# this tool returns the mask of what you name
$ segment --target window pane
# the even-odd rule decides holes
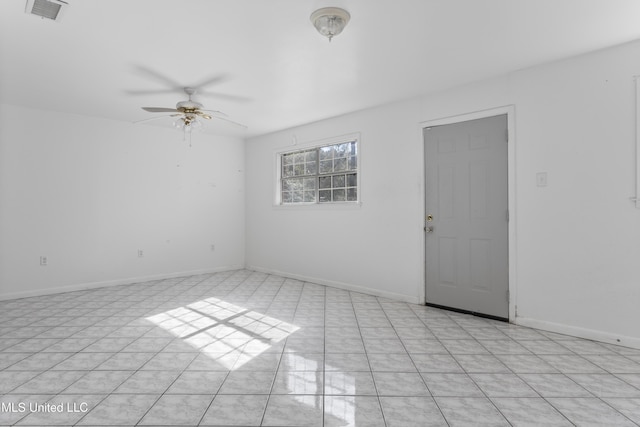
[[[344,157],[347,155],[348,145],[349,144],[341,144],[334,146],[335,148],[335,156],[338,157]]]
[[[292,194],[291,192],[287,191],[283,191],[282,194],[282,199],[283,203],[290,203],[293,201]]]
[[[332,167],[333,160],[321,160],[320,165],[320,169],[319,174],[328,173],[332,172],[333,165]]]
[[[347,170],[347,158],[339,158],[334,160],[334,171],[338,172]]]
[[[357,189],[355,188],[351,188],[347,189],[347,201],[357,201]]]
[[[315,191],[315,178],[304,178],[304,180],[303,185],[305,190],[311,190]]]
[[[319,201],[322,202],[330,202],[331,200],[331,190],[320,190],[319,193]]]
[[[305,164],[305,175],[314,175],[316,172],[316,162],[309,162]]]
[[[312,150],[305,153],[305,161],[308,162],[315,162],[317,159],[317,152],[316,150]]]
[[[344,189],[336,189],[338,190],[333,190],[332,197],[333,195],[333,201],[346,201],[346,193]]]
[[[303,196],[303,201],[306,202],[315,202],[315,191],[304,191]]]
[[[333,188],[341,187],[345,187],[345,175],[337,175],[333,176]]]
[[[320,160],[331,159],[333,158],[333,151],[332,147],[323,147],[319,149],[320,159]]]
[[[327,176],[323,177],[320,177],[319,180],[319,187],[320,189],[327,188],[331,188],[331,176]]]
[[[283,166],[283,175],[284,177],[288,177],[293,176],[293,165],[289,165],[287,166]]]
[[[356,187],[357,185],[357,175],[355,174],[348,174],[347,177],[347,186],[350,187]]]
[[[349,170],[357,170],[357,157],[353,156],[355,157],[350,157],[348,161],[349,163]]]
[[[286,165],[292,165],[293,163],[293,156],[291,155],[283,155],[282,158],[282,162],[283,166]]]

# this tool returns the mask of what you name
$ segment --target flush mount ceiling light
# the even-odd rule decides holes
[[[326,37],[331,41],[333,37],[341,33],[349,21],[350,19],[350,14],[344,9],[333,7],[325,7],[317,10],[311,14],[310,19],[313,24],[319,33]]]

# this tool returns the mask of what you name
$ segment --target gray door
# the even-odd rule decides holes
[[[493,117],[428,128],[424,129],[426,184],[426,216],[425,222],[426,262],[426,303],[507,319],[509,315],[508,294],[508,204],[507,115]]]

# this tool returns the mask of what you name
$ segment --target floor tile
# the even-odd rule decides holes
[[[372,373],[368,371],[329,371],[324,373],[324,395],[377,395]]]
[[[380,401],[385,420],[387,427],[403,427],[414,426],[417,422],[422,427],[428,427],[445,426],[446,422],[442,414],[431,397],[380,397]]]
[[[175,370],[182,371],[197,357],[197,353],[166,353],[162,352],[155,355],[140,368],[142,370],[147,370],[164,371]]]
[[[483,397],[475,398],[468,397],[464,398],[450,397],[436,397],[435,399],[446,420],[451,427],[460,426],[510,426],[508,422],[489,399]]]
[[[169,388],[179,375],[180,371],[137,371],[121,384],[114,392],[118,394],[129,394],[133,393],[154,394],[159,394],[163,393]]]
[[[580,426],[592,426],[631,427],[636,425],[623,415],[599,399],[595,398],[548,398],[548,402],[552,405],[573,423]]]
[[[459,340],[455,339],[449,339],[445,340],[439,340],[443,345],[452,355],[463,354],[480,355],[485,354],[489,354],[488,350],[484,347],[477,341],[472,339]]]
[[[615,376],[621,379],[627,383],[637,388],[638,389],[640,389],[640,374],[616,374]]]
[[[568,355],[540,355],[539,357],[562,373],[568,374],[573,373],[606,373],[603,369],[599,367],[580,356],[574,354]]]
[[[504,336],[504,339],[494,340],[483,340],[479,341],[482,345],[485,348],[491,353],[495,355],[504,354],[533,354],[529,350],[522,345],[516,341],[507,339],[509,337]]]
[[[0,370],[3,370],[31,356],[33,353],[4,353],[0,352]]]
[[[471,373],[509,373],[511,372],[497,357],[490,355],[478,355],[474,354],[470,355],[465,354],[456,355],[456,360],[466,372]]]
[[[593,397],[591,393],[568,377],[562,374],[521,374],[518,376],[543,397],[547,398],[556,397]]]
[[[427,388],[423,379],[418,373],[394,372],[374,372],[373,375],[378,395],[381,396],[430,396],[431,394]]]
[[[159,395],[137,394],[123,394],[117,395],[113,394],[108,396],[85,416],[77,425],[85,425],[94,426],[105,425],[133,425],[137,424],[158,399]]]
[[[41,353],[43,352],[33,354],[13,364],[6,369],[9,371],[42,371],[50,369],[59,363],[72,356],[73,356],[73,353]],[[14,353],[4,353],[10,355]],[[22,353],[15,353],[18,354],[22,355]]]
[[[322,371],[291,371],[279,370],[276,375],[271,392],[273,394],[292,394],[301,395],[310,394],[315,395],[323,393],[324,383],[324,376]]]
[[[62,392],[64,394],[108,394],[112,392],[134,373],[133,371],[91,371],[79,379]]]
[[[598,366],[611,373],[618,374],[640,373],[640,363],[621,355],[597,355],[585,354],[583,357]]]
[[[324,401],[324,427],[345,427],[350,426],[355,427],[359,426],[376,427],[385,427],[385,422],[382,413],[380,403],[377,397],[363,396],[325,396]]]
[[[604,401],[634,422],[640,425],[640,398],[604,398]]]
[[[318,427],[323,425],[323,395],[270,395],[266,408],[262,425],[267,426]]]
[[[113,353],[76,353],[58,364],[51,368],[53,370],[91,370],[103,363],[108,359],[113,356]]]
[[[407,352],[412,353],[419,353],[442,354],[449,354],[448,350],[436,339],[402,339],[403,344]]]
[[[180,375],[173,383],[166,392],[166,394],[209,394],[213,395],[217,393],[227,376],[227,372],[211,371],[183,371]]]
[[[373,353],[368,355],[369,362],[372,371],[385,372],[416,372],[416,368],[413,361],[409,355],[405,353]]]
[[[640,398],[640,390],[632,386],[620,379],[610,374],[570,374],[569,377],[574,381],[598,397]]]
[[[469,375],[462,373],[421,373],[429,390],[433,396],[444,397],[475,397],[484,396],[483,392],[479,389]]]
[[[370,371],[370,366],[366,354],[362,353],[327,353],[325,356],[325,363],[324,367],[325,371]]]
[[[281,357],[274,357],[279,363],[278,370],[295,371],[322,371],[324,368],[324,353],[284,352]]]
[[[220,394],[269,394],[271,390],[275,374],[274,372],[256,371],[232,371],[226,378],[222,386],[218,392]]]
[[[242,395],[217,395],[204,416],[201,422],[200,426],[260,426],[262,421],[268,398],[268,395],[255,395],[246,394]]]
[[[534,373],[538,374],[549,373],[557,373],[560,371],[536,355],[529,355],[511,354],[505,355],[497,354],[496,357],[514,373]]]
[[[553,407],[542,398],[492,398],[493,403],[495,404],[505,418],[515,427],[535,427],[539,426],[552,427],[569,427],[574,425]]]
[[[155,353],[138,352],[140,353],[117,353],[99,365],[96,369],[101,370],[137,370],[142,367],[145,363],[153,357]]]
[[[88,372],[80,371],[46,371],[33,378],[11,392],[13,393],[22,394],[56,394],[61,392],[70,385],[86,374]]]
[[[415,365],[419,372],[429,373],[429,372],[452,373],[460,373],[464,372],[462,368],[456,360],[456,359],[447,354],[411,354],[411,357]]]
[[[515,374],[470,374],[471,378],[482,391],[490,398],[497,397],[540,397],[537,393]]]
[[[149,425],[153,426],[172,425],[197,425],[206,411],[213,399],[213,395],[169,395],[165,394],[159,399],[140,421],[138,425]]]

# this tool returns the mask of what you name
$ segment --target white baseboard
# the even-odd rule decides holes
[[[578,327],[540,320],[523,317],[516,317],[514,324],[571,336],[581,338],[638,349],[640,349],[640,338],[618,335],[606,332]]]
[[[179,277],[213,273],[243,269],[243,265],[230,266],[207,269],[202,269],[160,274],[111,280],[96,282],[84,283],[60,286],[52,288],[31,290],[6,294],[0,294],[0,301],[5,300],[10,300],[22,298],[33,297],[83,290],[105,287],[131,284]]]
[[[247,265],[246,269],[284,277],[328,286],[341,289],[390,299],[415,304],[420,304],[420,298],[417,296],[412,296],[390,292],[382,291],[361,286],[342,282],[329,280],[308,276],[255,266],[251,266]]]

